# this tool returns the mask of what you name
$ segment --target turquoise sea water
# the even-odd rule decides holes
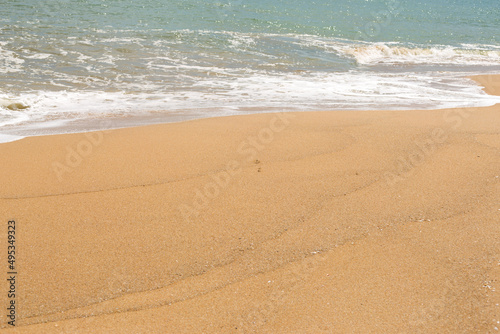
[[[188,0],[175,1],[157,0],[5,0],[0,9],[0,106],[0,133],[33,134],[67,122],[117,116],[130,118],[154,115],[155,121],[169,121],[177,117],[204,117],[245,113],[290,110],[389,109],[434,108],[457,106],[490,105],[500,101],[484,94],[478,86],[463,77],[471,74],[500,73],[500,2],[496,0],[462,0],[406,1],[348,0],[338,1]],[[22,103],[30,108],[19,110],[6,107],[12,102]]]

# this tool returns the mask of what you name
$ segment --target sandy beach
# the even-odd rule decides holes
[[[262,114],[215,118],[87,133],[32,137],[0,145],[0,210],[2,225],[0,250],[5,276],[7,272],[7,221],[16,221],[16,327],[8,326],[8,283],[2,284],[2,331],[24,333],[495,333],[500,327],[500,105],[489,107],[416,111],[344,111]],[[489,75],[475,78],[489,94],[500,95],[500,76]]]

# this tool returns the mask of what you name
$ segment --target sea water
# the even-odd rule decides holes
[[[72,124],[94,124],[101,119],[127,119],[130,126],[146,118],[153,122],[168,122],[186,118],[230,115],[260,112],[355,109],[422,109],[490,105],[500,102],[500,98],[486,95],[479,86],[465,77],[476,74],[500,73],[500,2],[496,0],[320,0],[307,1],[282,0],[3,0],[0,9],[0,132],[8,139],[17,134],[30,135],[39,133],[72,131]],[[120,122],[106,122],[111,128]]]

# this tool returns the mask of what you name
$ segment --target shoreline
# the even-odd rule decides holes
[[[481,86],[483,87],[483,92],[484,90],[487,94],[496,96],[500,96],[500,74],[485,74],[483,75],[477,75],[469,77],[471,79],[475,81]]]
[[[292,111],[278,110],[261,110],[233,115],[221,115],[209,116],[191,111],[189,113],[164,111],[152,112],[142,116],[136,115],[130,117],[126,116],[108,117],[100,119],[92,118],[93,119],[72,120],[67,123],[61,120],[50,122],[44,122],[41,127],[33,125],[16,130],[8,130],[0,134],[0,144],[6,143],[30,137],[34,137],[50,135],[57,135],[72,134],[129,128],[153,125],[185,122],[202,119],[239,116],[258,114],[269,114],[285,112],[316,112],[324,110],[311,111],[311,110]],[[486,74],[467,77],[472,80],[482,87],[486,94],[494,96],[500,96],[497,92],[488,88],[493,83],[487,78],[500,76],[500,74]],[[330,112],[347,111],[371,111],[376,112],[389,110],[390,111],[406,111],[410,112],[416,110],[442,110],[462,107],[452,107],[454,108],[422,109],[383,109],[371,110],[373,109],[359,110],[327,110]],[[481,107],[489,107],[495,104],[487,106],[478,106]],[[50,123],[57,124],[51,127]],[[165,114],[173,114],[166,117]]]
[[[16,333],[58,333],[97,330],[126,333],[199,332],[216,333],[277,332],[443,332],[472,331],[493,332],[500,317],[499,215],[500,181],[500,133],[498,127],[500,104],[488,107],[403,111],[374,111],[292,112],[229,116],[72,134],[31,137],[0,145],[0,155],[7,157],[0,170],[0,211],[4,222],[15,220],[19,230],[16,247],[19,251],[17,314]],[[500,95],[500,75],[472,77],[490,94]],[[0,327],[10,331],[4,319]],[[1,240],[8,239],[5,228]]]

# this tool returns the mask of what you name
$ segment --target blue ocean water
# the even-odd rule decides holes
[[[500,73],[500,2],[496,0],[426,0],[414,1],[392,0],[318,0],[310,1],[288,0],[178,0],[5,0],[0,9],[0,107],[0,133],[32,133],[77,120],[154,115],[155,121],[169,121],[178,117],[202,117],[272,111],[358,109],[406,109],[490,105],[500,101],[483,93],[480,87],[464,77],[475,74]],[[29,107],[15,110],[13,102]]]

